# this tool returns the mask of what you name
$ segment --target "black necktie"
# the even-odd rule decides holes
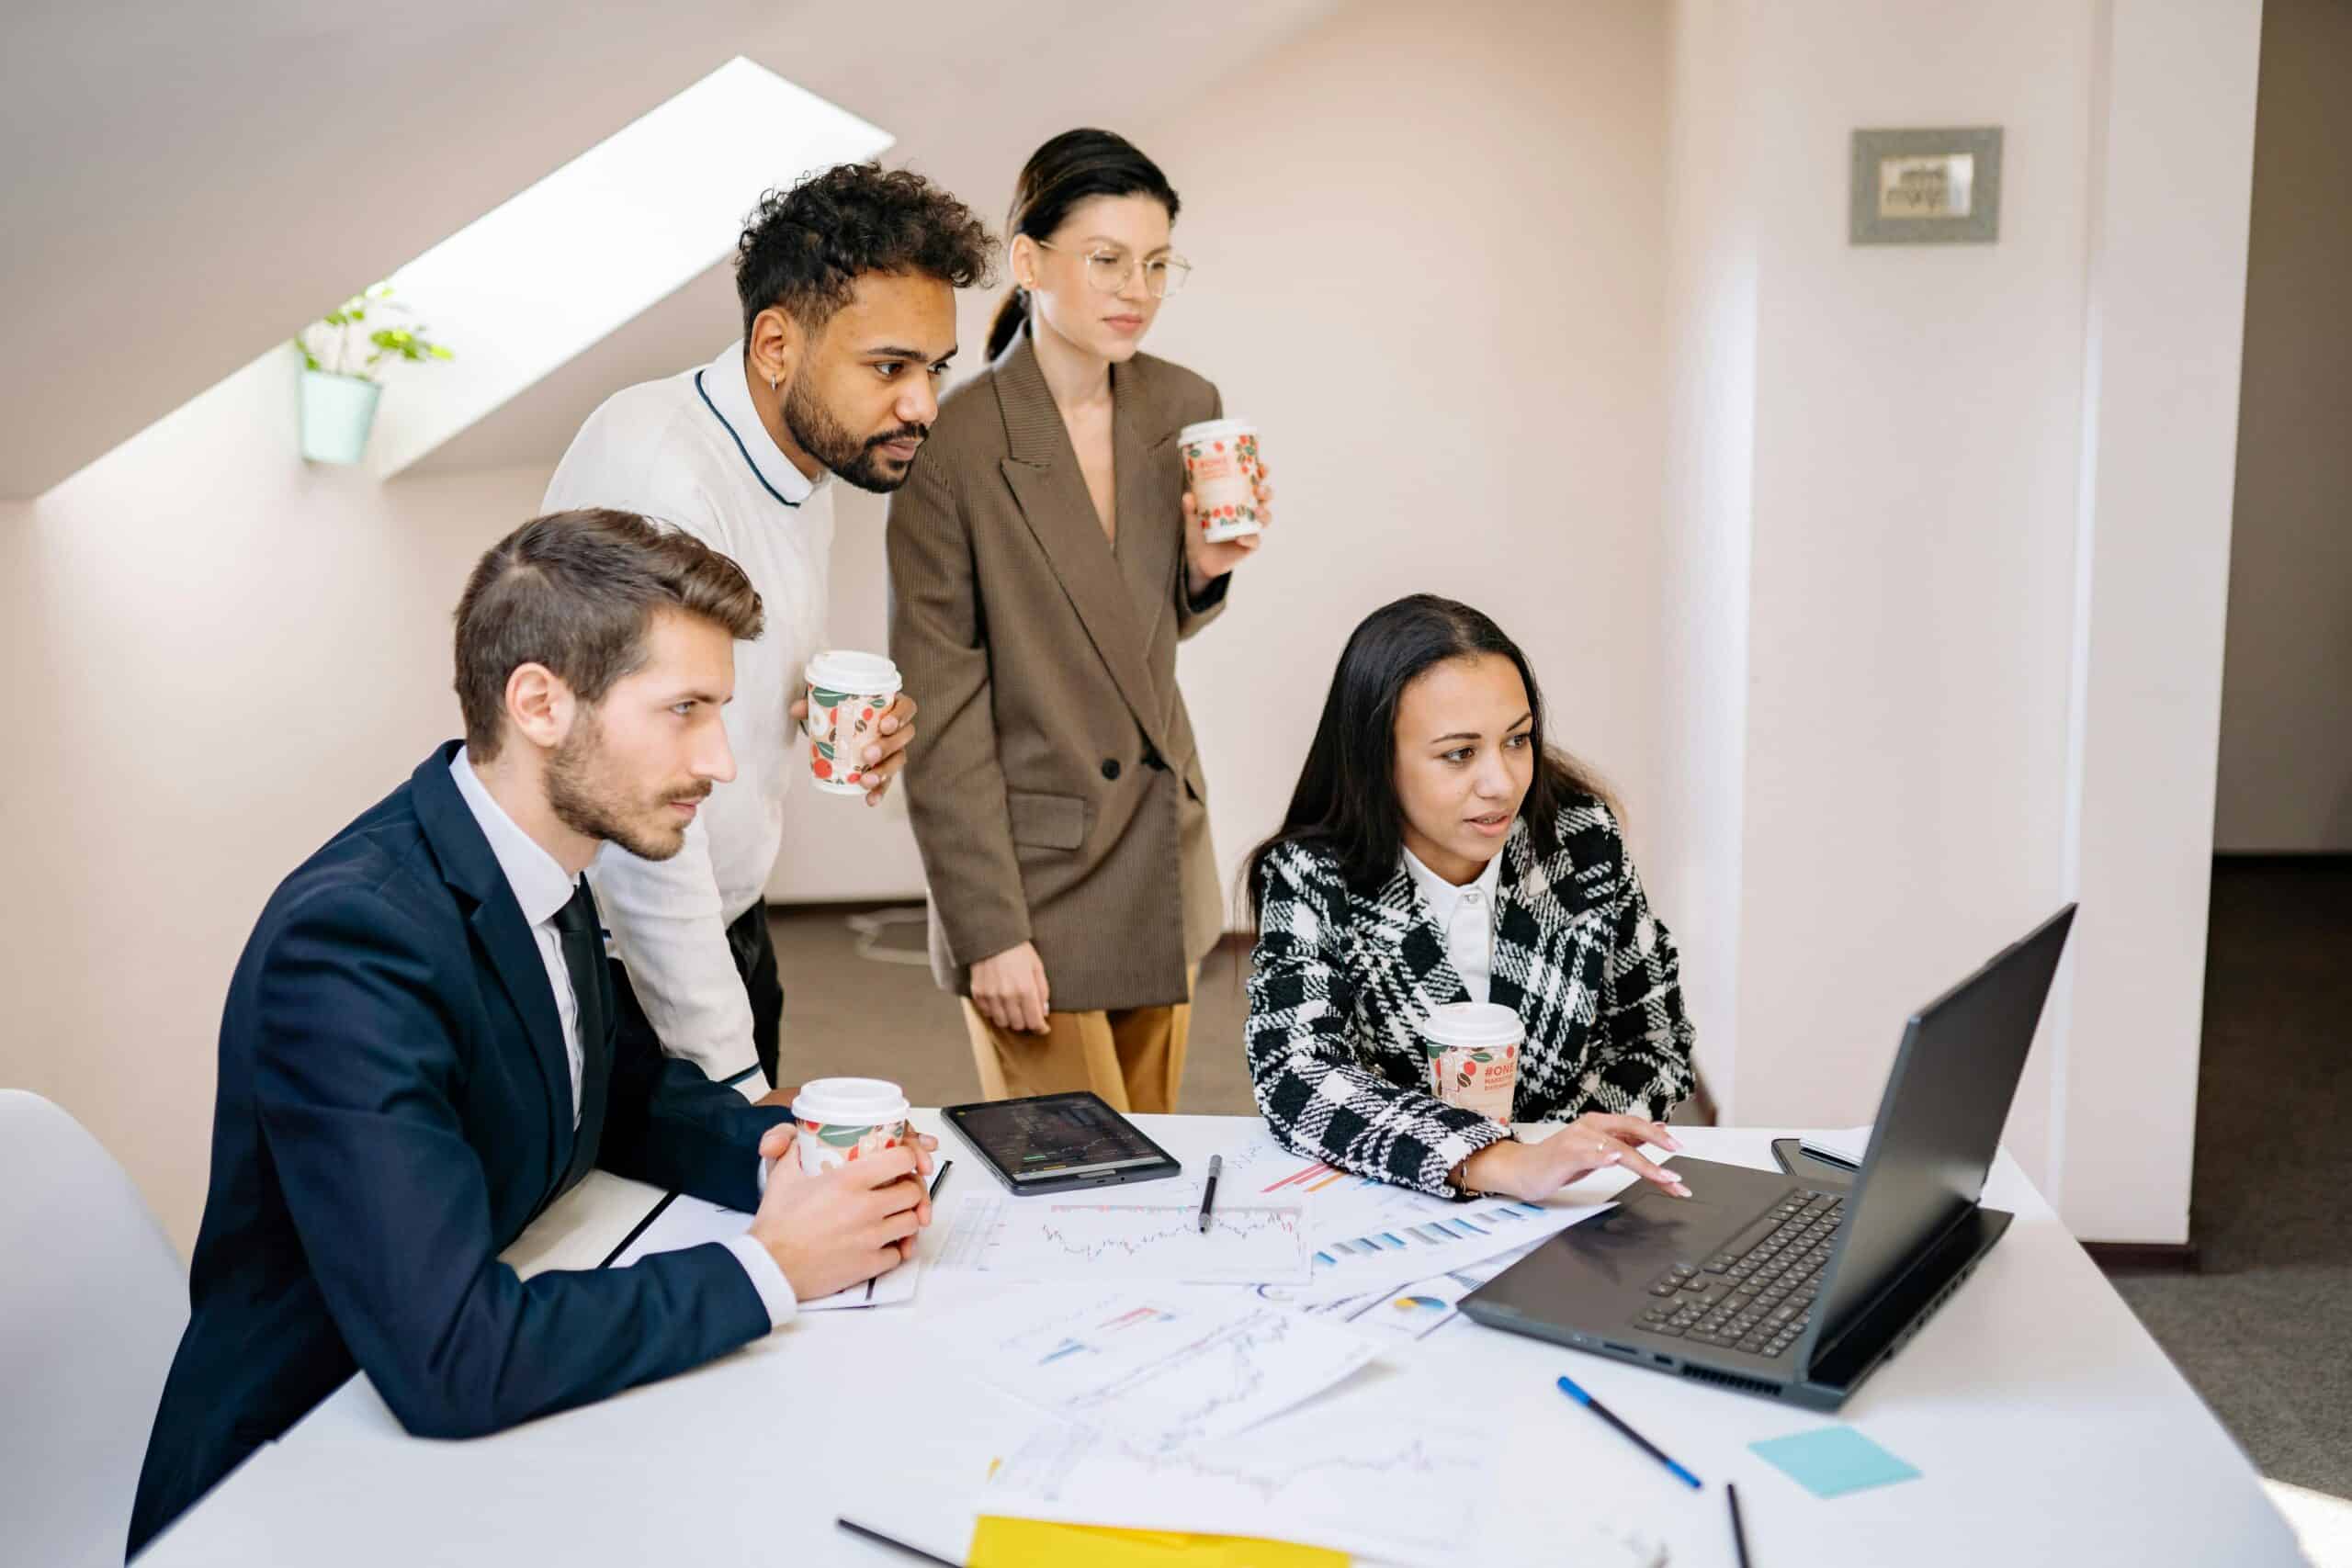
[[[573,896],[554,917],[575,1001],[577,1037],[582,1057],[579,1122],[576,1140],[559,1191],[570,1189],[593,1167],[604,1117],[608,1058],[604,992],[605,959],[599,919],[584,877],[577,883]]]

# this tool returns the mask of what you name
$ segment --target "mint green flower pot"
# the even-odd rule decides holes
[[[346,465],[358,463],[368,441],[382,386],[366,378],[305,369],[302,373],[302,457],[312,461]]]

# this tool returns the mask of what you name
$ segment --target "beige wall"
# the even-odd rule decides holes
[[[1440,36],[1407,4],[1364,4],[1258,62],[1177,123],[1125,128],[1166,164],[1187,201],[1181,243],[1201,265],[1200,286],[1170,310],[1152,347],[1220,380],[1230,406],[1263,420],[1287,532],[1250,570],[1230,615],[1183,657],[1183,671],[1214,784],[1216,835],[1227,870],[1279,817],[1340,643],[1357,617],[1385,598],[1427,587],[1479,603],[1524,642],[1550,683],[1563,735],[1626,790],[1642,835],[1655,775],[1653,610],[1627,587],[1655,574],[1664,14],[1643,0],[1555,9],[1491,3],[1459,8]],[[296,459],[292,370],[273,354],[36,502],[0,508],[0,645],[17,675],[6,716],[29,763],[6,769],[14,897],[0,905],[0,960],[15,1011],[0,1047],[0,1081],[55,1097],[122,1157],[182,1247],[191,1244],[203,1197],[218,1016],[229,971],[270,887],[330,833],[390,788],[457,722],[447,686],[447,611],[477,552],[537,508],[546,465],[377,485],[360,472],[311,468]],[[794,813],[770,896],[800,900],[919,896],[920,875],[903,816],[809,796]],[[879,645],[884,619],[879,502],[839,496],[832,640]],[[970,299],[962,335],[974,360],[991,300]],[[966,194],[986,211],[1001,206],[1014,170]]]
[[[1176,121],[1126,126],[1187,197],[1179,243],[1201,268],[1151,346],[1217,379],[1232,410],[1259,418],[1282,495],[1277,535],[1180,666],[1204,746],[1224,872],[1279,818],[1345,633],[1374,604],[1423,588],[1476,602],[1525,643],[1554,698],[1559,735],[1620,786],[1663,915],[1684,934],[1703,1060],[1739,1118],[1831,1124],[1865,1116],[1903,1014],[2130,847],[2083,841],[2085,773],[2120,789],[2149,757],[2165,785],[2133,798],[2210,805],[2198,717],[2143,699],[2201,689],[2149,603],[2109,604],[2080,574],[2092,551],[2135,537],[2124,519],[2098,532],[2096,373],[2116,378],[2108,477],[2161,558],[2116,558],[2108,588],[2175,587],[2228,526],[2201,487],[2235,420],[2205,385],[2236,344],[2217,323],[2229,247],[2174,241],[2186,227],[2227,241],[2234,63],[2230,0],[1997,0],[1965,16],[1851,1],[1455,5],[1440,26],[1402,0],[1365,0],[1247,66]],[[122,1156],[183,1246],[199,1213],[220,993],[254,915],[276,880],[450,731],[446,615],[469,559],[537,502],[543,466],[379,485],[296,461],[290,367],[271,356],[34,503],[0,508],[0,651],[8,654],[10,898],[0,905],[0,976],[12,1001],[0,1079],[55,1096]],[[1845,133],[1858,124],[2007,126],[2003,242],[1996,247],[1858,252],[1844,246]],[[903,818],[813,799],[795,810],[775,897],[899,897],[915,887]],[[2040,1072],[2020,1111],[2024,1155],[2053,1170],[2064,1098],[2094,1115],[2107,1083],[2149,1074],[2116,1054],[2154,1036],[2085,990],[2102,1045]],[[2188,1151],[2116,1131],[2073,1150],[2121,1201],[2099,1211],[2105,1236],[2161,1240]],[[840,498],[833,640],[878,642],[883,592],[877,502]],[[2202,900],[2151,884],[2103,900],[2135,918],[2102,939],[2169,953],[2202,928]],[[2176,274],[2099,250],[2102,181],[2123,167],[2125,232],[2196,264]],[[2164,1115],[2195,1060],[2193,987],[2162,997]],[[2103,353],[2090,324],[2105,288],[2132,325]],[[2202,852],[2168,818],[2139,817],[2168,852]],[[968,299],[962,331],[975,359],[990,300]],[[2120,166],[2098,145],[2109,119],[2135,159]],[[965,195],[993,211],[1014,171]],[[2125,723],[2086,721],[2111,689]]]
[[[2248,274],[2216,829],[2217,849],[2256,852],[2352,851],[2352,6],[2342,0],[2265,0]]]
[[[1558,735],[1624,794],[1637,851],[1653,844],[1658,758],[1657,609],[1647,588],[1657,573],[1664,221],[1666,10],[1648,0],[1595,0],[1553,7],[1488,0],[1451,7],[1442,29],[1416,4],[1364,0],[1250,64],[1178,118],[1142,126],[1107,119],[1161,164],[1184,200],[1175,243],[1197,266],[1192,284],[1161,315],[1148,347],[1217,381],[1228,410],[1260,419],[1277,491],[1277,537],[1238,576],[1232,610],[1180,654],[1179,671],[1209,773],[1214,834],[1227,890],[1248,848],[1279,824],[1340,647],[1361,616],[1396,595],[1430,590],[1476,604],[1524,645],[1547,687]],[[835,558],[835,631],[877,615],[884,586],[876,505],[844,494]],[[875,833],[868,882],[823,873],[821,897],[920,896],[910,840]],[[770,895],[780,897],[799,855],[822,852],[817,818],[796,818]],[[977,365],[997,297],[968,296],[960,315],[962,355]],[[1003,210],[1016,168],[958,193],[991,217]]]
[[[272,353],[40,499],[0,511],[0,547],[9,551],[0,616],[24,642],[11,663],[8,830],[26,879],[0,907],[0,947],[14,1018],[0,1049],[0,1082],[48,1094],[85,1122],[129,1168],[176,1241],[190,1246],[203,1199],[218,1023],[227,978],[255,915],[274,884],[335,829],[385,793],[458,724],[449,685],[448,616],[465,571],[482,547],[535,511],[546,477],[537,468],[381,487],[358,471],[306,467],[297,458],[294,367]]]

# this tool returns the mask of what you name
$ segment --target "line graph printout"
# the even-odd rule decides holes
[[[1153,1530],[1227,1534],[1301,1541],[1375,1558],[1422,1564],[1565,1563],[1578,1568],[1666,1568],[1670,1553],[1649,1529],[1630,1527],[1562,1484],[1556,1466],[1531,1475],[1498,1465],[1498,1434],[1417,1409],[1371,1408],[1343,1394],[1307,1432],[1295,1420],[1195,1453],[1149,1460],[1089,1442],[1083,1430],[1051,1423],[1017,1445],[978,1495],[985,1513]]]
[[[1005,1457],[981,1495],[985,1512],[1081,1523],[1275,1538],[1418,1563],[1485,1562],[1478,1510],[1493,1506],[1495,1436],[1420,1414],[1367,1423],[1290,1420],[1196,1450],[1155,1458],[1122,1451],[1066,1423],[1046,1423]]]
[[[1104,1203],[973,1194],[956,1209],[941,1254],[942,1268],[973,1269],[1009,1278],[1152,1280],[1216,1284],[1307,1283],[1313,1264],[1301,1210],[1297,1205],[1220,1208],[1212,1212],[1210,1230],[1201,1233],[1197,1205]]]
[[[1074,1303],[1065,1290],[1038,1290],[994,1303],[967,1328],[966,1360],[981,1378],[1055,1415],[1097,1428],[1143,1455],[1165,1455],[1238,1433],[1326,1390],[1373,1359],[1378,1348],[1357,1334],[1258,1300],[1248,1292],[1174,1290],[1083,1296]]]

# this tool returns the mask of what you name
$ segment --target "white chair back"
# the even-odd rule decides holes
[[[178,1257],[124,1170],[90,1134],[58,1106],[32,1093],[0,1089],[0,1559],[64,1567],[121,1563],[134,1493],[164,1379],[188,1315],[187,1280]]]

